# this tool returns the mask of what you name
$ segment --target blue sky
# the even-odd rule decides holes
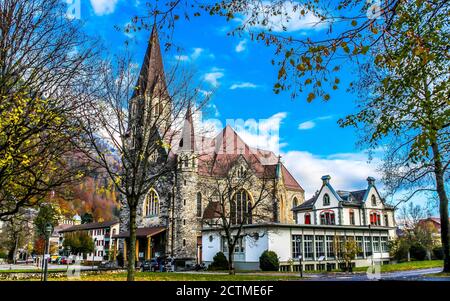
[[[366,177],[371,176],[379,177],[377,170],[378,159],[368,164],[367,153],[356,147],[357,133],[353,128],[342,129],[337,124],[337,120],[355,111],[355,96],[345,91],[346,83],[352,80],[355,73],[351,62],[339,75],[342,82],[340,90],[330,92],[332,99],[328,102],[318,100],[307,104],[305,95],[300,95],[297,99],[291,100],[289,93],[273,94],[272,88],[277,76],[277,70],[270,63],[275,49],[251,41],[246,37],[230,37],[226,35],[228,29],[236,25],[239,20],[227,23],[225,19],[206,16],[193,19],[189,22],[182,20],[178,21],[172,42],[181,47],[181,51],[172,50],[164,53],[164,62],[167,68],[175,64],[180,63],[195,71],[197,80],[202,83],[203,91],[214,91],[210,113],[204,118],[216,118],[225,126],[227,120],[241,119],[245,121],[256,119],[267,131],[253,132],[244,127],[238,131],[248,143],[280,152],[285,163],[305,189],[307,199],[315,191],[320,188],[322,175],[329,174],[336,189],[360,189],[367,186]],[[115,30],[114,26],[124,27],[135,14],[143,15],[146,11],[145,0],[82,0],[81,18],[86,31],[91,34],[99,35],[111,53],[118,53],[124,50],[124,42],[128,40],[136,63],[141,64],[146,48],[149,35],[148,31],[129,34]],[[318,28],[311,28],[310,23],[299,19],[288,27],[289,35],[324,35],[326,30]]]

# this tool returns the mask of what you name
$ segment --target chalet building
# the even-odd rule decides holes
[[[328,263],[332,269],[339,268],[343,263],[339,255],[339,247],[347,240],[354,240],[358,248],[358,253],[354,262],[355,266],[369,266],[372,262],[389,263],[390,258],[387,242],[395,237],[396,226],[394,216],[394,208],[386,203],[377,190],[374,178],[368,177],[368,185],[366,189],[355,191],[335,191],[330,182],[330,175],[322,178],[323,183],[321,188],[314,197],[292,209],[296,221],[295,225],[279,223],[273,223],[244,226],[241,241],[235,249],[235,267],[239,269],[249,269],[254,270],[259,268],[259,257],[266,250],[275,251],[280,258],[281,270],[298,270],[300,255],[304,270],[325,270]],[[203,231],[204,259],[207,264],[211,263],[215,254],[220,251],[228,254],[227,246],[217,229],[212,227]]]
[[[114,245],[112,237],[119,233],[119,221],[107,221],[109,222],[96,223],[80,224],[59,230],[60,237],[60,241],[61,247],[64,240],[64,236],[70,233],[81,232],[87,232],[94,242],[95,249],[93,253],[87,254],[85,260],[97,262],[108,260],[114,256],[112,252],[116,249]]]

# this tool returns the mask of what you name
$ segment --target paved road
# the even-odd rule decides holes
[[[358,273],[350,275],[351,274],[334,274],[336,275],[328,274],[321,274],[309,275],[312,277],[308,280],[319,281],[415,281],[419,280],[424,281],[450,281],[450,277],[445,277],[440,278],[434,277],[426,277],[427,274],[433,274],[441,272],[443,268],[432,268],[428,269],[424,269],[405,271],[392,272],[386,273],[376,274]]]

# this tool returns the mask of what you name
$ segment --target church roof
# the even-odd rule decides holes
[[[157,29],[154,24],[148,46],[140,72],[133,98],[140,95],[144,95],[149,89],[153,89],[160,85],[162,85],[158,87],[165,91],[167,87],[166,86],[163,63],[161,51]]]
[[[201,175],[210,176],[224,176],[235,163],[241,158],[250,166],[258,177],[265,178],[275,178],[278,163],[278,158],[273,152],[250,147],[236,132],[231,126],[227,126],[212,140],[209,148],[199,155],[199,163],[198,170]],[[281,163],[281,172],[286,188],[293,190],[303,191],[303,189],[284,165]]]
[[[219,202],[210,201],[204,211],[203,216],[204,219],[209,219],[220,218],[221,216],[220,211],[221,213],[220,204]]]

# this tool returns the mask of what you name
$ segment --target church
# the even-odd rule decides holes
[[[203,247],[202,232],[205,220],[210,220],[217,212],[214,208],[218,206],[218,196],[212,188],[217,181],[226,181],[232,172],[249,173],[253,181],[236,188],[230,203],[234,203],[233,212],[235,221],[244,216],[250,216],[245,223],[254,224],[265,222],[288,224],[294,224],[293,208],[304,202],[304,191],[302,187],[283,164],[278,156],[270,151],[251,147],[241,139],[234,129],[228,126],[213,138],[204,136],[195,128],[191,109],[187,107],[182,128],[175,141],[171,142],[175,147],[161,154],[173,162],[173,169],[170,174],[159,181],[140,202],[138,208],[137,225],[136,258],[138,262],[161,256],[169,256],[181,262],[195,264],[203,261]],[[138,86],[143,90],[157,86],[163,93],[166,88],[163,63],[157,30],[153,28],[140,74]],[[114,237],[115,243],[114,254],[127,254],[125,243],[129,236],[129,213],[126,203],[121,207],[120,226],[120,233]],[[269,210],[249,212],[254,202],[260,202]],[[169,117],[172,106],[169,101],[164,106],[158,109],[158,113],[166,113]],[[133,99],[132,114],[144,114],[137,101]],[[264,195],[257,190],[262,186],[266,187]],[[167,121],[169,127],[172,121]]]

